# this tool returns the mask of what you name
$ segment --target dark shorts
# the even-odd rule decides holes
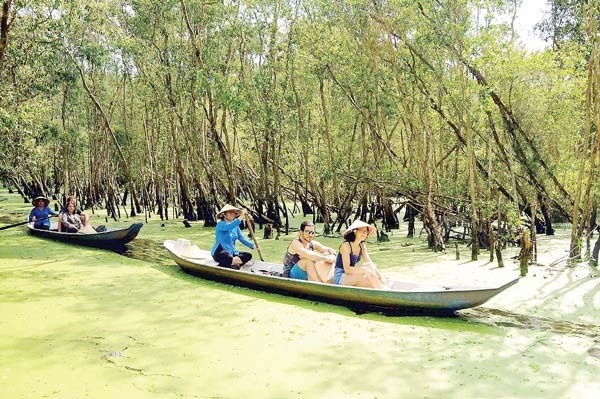
[[[35,229],[44,230],[48,230],[50,229],[50,225],[49,224],[45,224],[42,222],[41,221],[38,225],[37,221],[35,224],[34,222],[34,227]]]
[[[242,265],[246,263],[251,260],[252,254],[244,252],[240,252],[236,255],[230,254],[227,250],[223,249],[221,245],[219,245],[214,253],[213,258],[216,262],[218,262],[220,266],[228,268],[238,269],[241,267],[238,265],[232,265],[233,257],[237,256],[242,260]]]

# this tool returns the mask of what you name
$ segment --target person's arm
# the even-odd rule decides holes
[[[64,225],[66,229],[67,232],[69,228],[77,231],[79,231],[79,229],[76,225],[72,223],[67,220],[65,220]],[[64,215],[63,216],[64,218]]]
[[[36,208],[33,208],[30,213],[29,218],[29,222],[31,222],[35,221],[36,217],[35,219],[35,212]]]
[[[61,213],[59,213],[58,218],[58,232],[62,232],[62,228],[63,214]]]
[[[330,254],[322,254],[316,251],[312,251],[305,248],[300,241],[294,240],[290,246],[290,250],[292,250],[291,254],[299,254],[300,258],[304,258],[309,259],[316,262],[321,261],[335,261],[335,259],[332,260]]]
[[[361,252],[363,263],[364,266],[360,266],[370,271],[378,278],[382,279],[383,277],[382,275],[375,264],[371,259],[368,253],[368,251],[365,243],[361,243]]]
[[[245,236],[241,230],[241,229],[238,228],[237,234],[238,238],[238,240],[244,244],[246,246],[252,249],[254,249],[254,244]]]
[[[220,221],[218,222],[216,227],[216,231],[219,232],[229,231],[234,229],[238,227],[241,223],[241,221],[237,218],[231,222],[227,223],[228,222]]]
[[[61,226],[61,231],[63,230],[68,233],[68,229],[71,227],[66,214],[64,213],[60,213],[58,223],[59,221],[59,226]]]
[[[361,245],[361,252],[363,261],[366,262],[370,263],[374,265],[374,264],[369,255],[368,252],[366,245],[363,242]]]
[[[313,240],[312,243],[315,250],[321,253],[329,255],[337,255],[334,249],[326,246],[317,241]]]

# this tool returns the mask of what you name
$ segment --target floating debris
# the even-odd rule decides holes
[[[591,356],[600,359],[600,347],[592,347],[586,352]]]

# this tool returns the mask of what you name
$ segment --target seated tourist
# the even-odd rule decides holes
[[[82,229],[83,225],[80,215],[75,212],[75,205],[73,202],[69,202],[66,208],[66,212],[61,213],[62,217],[61,221],[62,227],[62,231],[70,233],[77,233]]]
[[[284,262],[283,277],[328,283],[333,281],[331,273],[335,259],[335,251],[332,249],[314,240],[315,228],[313,222],[303,221],[300,226],[299,236],[290,243],[284,257]]]
[[[344,241],[341,245],[336,259],[334,277],[334,284],[339,285],[356,286],[370,288],[385,289],[389,289],[384,283],[383,277],[369,256],[365,242],[368,237],[373,235],[376,231],[375,227],[356,219],[343,234]]]
[[[58,225],[58,230],[63,232],[64,223],[62,223],[63,215],[67,210],[68,205],[72,202],[75,208],[75,212],[79,217],[83,226],[85,226],[85,230],[89,232],[92,230],[88,224],[89,220],[89,216],[83,211],[77,208],[75,196],[69,196],[66,201],[65,207],[61,210],[59,214]]]

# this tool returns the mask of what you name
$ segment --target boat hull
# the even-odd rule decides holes
[[[432,287],[428,288],[408,283],[394,282],[392,290],[382,290],[318,283],[275,276],[267,273],[281,270],[282,265],[257,261],[252,267],[245,270],[237,270],[220,267],[211,259],[209,251],[201,251],[203,258],[189,258],[177,253],[174,241],[167,240],[164,244],[173,259],[182,270],[188,273],[209,279],[262,290],[300,297],[315,299],[329,303],[342,304],[355,310],[374,311],[383,311],[395,313],[420,313],[450,315],[458,310],[478,306],[518,282],[517,278],[499,287],[491,288]],[[403,289],[404,286],[411,289]]]
[[[71,233],[59,232],[55,229],[45,230],[34,229],[31,223],[27,225],[29,232],[33,235],[39,237],[52,240],[80,245],[106,249],[117,250],[123,248],[125,244],[136,238],[143,225],[142,223],[136,223],[131,225],[127,228],[115,228],[107,227],[106,231],[97,233],[87,234]]]

